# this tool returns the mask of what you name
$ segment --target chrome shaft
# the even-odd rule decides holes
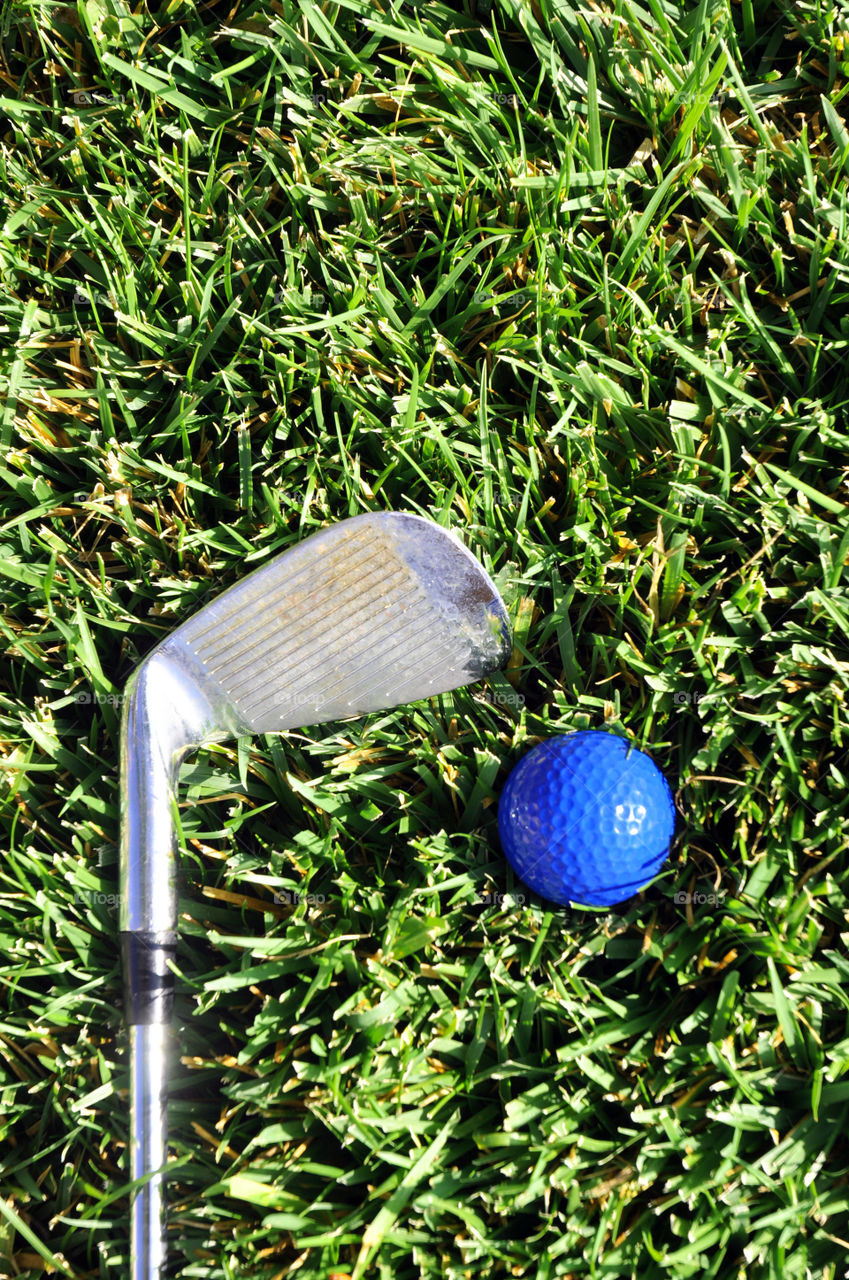
[[[169,1027],[159,1024],[133,1026],[129,1029],[131,1062],[130,1155],[130,1173],[134,1181],[152,1173],[148,1181],[135,1194],[131,1210],[131,1255],[130,1280],[164,1280],[166,1263],[164,1196],[164,1169],[167,1153],[167,1096]]]

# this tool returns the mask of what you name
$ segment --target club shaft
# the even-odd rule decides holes
[[[152,1174],[148,1182],[135,1193],[131,1209],[131,1257],[130,1280],[164,1280],[166,1261],[164,1194],[164,1169],[167,1152],[167,1132],[168,1026],[158,1024],[131,1026],[130,1030],[130,1173],[134,1181]]]

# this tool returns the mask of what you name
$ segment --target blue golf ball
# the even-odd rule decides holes
[[[609,732],[590,730],[554,737],[534,747],[512,770],[500,796],[497,825],[503,849],[520,880],[541,896],[559,904],[573,902],[590,906],[611,906],[627,900],[656,875],[667,856],[675,827],[674,801],[667,781],[652,760],[624,739]]]

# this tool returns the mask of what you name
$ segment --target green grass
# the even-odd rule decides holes
[[[481,686],[361,721],[203,750],[184,770],[170,1235],[177,1275],[198,1280],[628,1277],[845,1278],[849,1245],[849,1021],[846,888],[849,751],[849,381],[849,9],[846,4],[500,1],[455,10],[435,0],[129,5],[117,0],[7,0],[0,12],[0,389],[3,857],[0,861],[0,1275],[121,1278],[127,1253],[127,1067],[116,940],[117,736],[123,682],[154,642],[241,574],[325,524],[372,508],[417,510],[457,530],[496,578],[514,617],[512,668]],[[497,844],[496,799],[513,763],[548,734],[605,725],[651,752],[676,791],[680,832],[662,875],[638,897],[608,912],[550,908],[516,883]]]

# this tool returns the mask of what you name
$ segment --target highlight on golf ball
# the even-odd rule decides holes
[[[535,746],[512,770],[502,791],[498,809],[498,828],[503,850],[521,881],[539,895],[564,906],[571,902],[589,906],[613,906],[626,900],[652,881],[667,857],[675,826],[675,804],[667,781],[651,759],[623,738],[605,731],[588,730],[553,737]]]

